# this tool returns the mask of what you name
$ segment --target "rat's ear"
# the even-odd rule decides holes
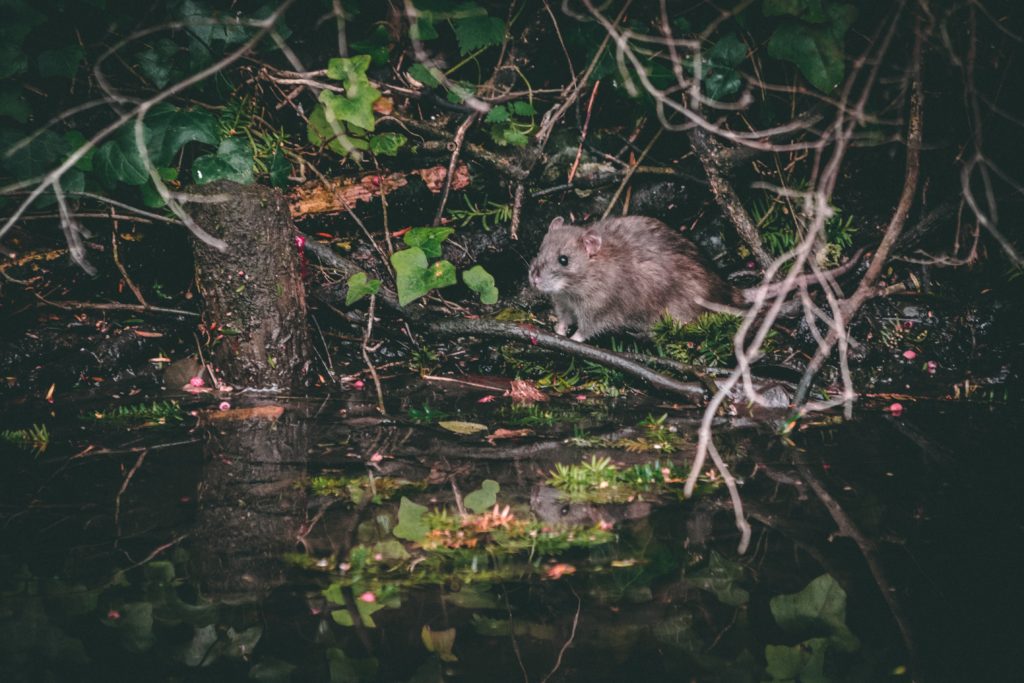
[[[559,216],[554,218],[549,225],[548,230],[552,230],[559,227],[563,226],[565,222],[564,222],[563,218]]]
[[[594,257],[599,251],[602,244],[602,240],[600,236],[592,230],[586,230],[583,235],[583,245],[589,257]]]

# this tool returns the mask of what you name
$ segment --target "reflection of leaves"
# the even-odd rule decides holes
[[[831,679],[824,674],[825,654],[828,648],[828,640],[821,638],[814,638],[792,646],[770,645],[765,646],[766,673],[771,676],[771,681],[788,683],[799,680],[803,683],[828,683]]]
[[[860,645],[859,641],[846,625],[846,594],[842,587],[827,573],[813,580],[801,591],[794,594],[777,596],[771,599],[770,604],[771,611],[778,625],[788,633],[799,635],[826,635],[832,643],[844,651],[851,652],[857,650]]]
[[[749,593],[735,584],[743,578],[743,569],[741,565],[725,558],[712,549],[708,566],[704,569],[690,576],[690,581],[697,587],[714,592],[717,598],[724,604],[732,606],[738,606],[746,604],[749,600]]]
[[[470,493],[465,497],[464,502],[465,506],[474,513],[480,514],[485,512],[495,505],[497,493],[500,491],[500,485],[496,481],[488,479],[482,482],[481,488]]]
[[[454,662],[459,660],[452,652],[456,635],[456,628],[435,631],[431,629],[429,625],[424,625],[421,630],[421,638],[423,643],[427,650],[438,655],[441,660],[447,662]]]
[[[423,539],[429,531],[429,527],[425,519],[427,508],[414,502],[403,496],[401,500],[398,515],[398,523],[393,532],[397,538],[417,542]]]

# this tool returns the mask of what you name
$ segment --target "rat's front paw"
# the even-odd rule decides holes
[[[555,333],[561,336],[566,336],[568,328],[568,324],[562,321],[558,321],[555,326]]]
[[[578,342],[584,342],[586,338],[578,331],[577,332],[573,334],[570,338],[572,340]]]

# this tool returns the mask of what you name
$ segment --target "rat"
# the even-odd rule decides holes
[[[728,308],[754,302],[759,288],[736,289],[714,272],[693,243],[657,219],[637,216],[601,219],[585,227],[568,224],[560,216],[553,220],[529,269],[529,282],[534,289],[550,296],[557,318],[555,333],[565,336],[572,325],[577,328],[571,339],[581,342],[602,333],[623,329],[646,331],[666,313],[682,324],[690,322],[703,312],[717,306]],[[792,286],[818,285],[823,277],[838,277],[854,267],[864,252],[861,248],[845,264],[817,275],[800,275]],[[791,301],[783,305],[782,315],[787,315],[800,308],[799,302]],[[783,293],[781,282],[767,285],[769,297]]]
[[[694,244],[657,219],[635,216],[600,220],[585,227],[569,224],[559,217],[551,222],[537,256],[530,264],[529,279],[531,286],[550,297],[557,318],[556,333],[564,336],[574,324],[573,340],[582,341],[602,333],[622,329],[647,330],[666,313],[683,324],[691,321],[707,309],[707,304],[734,306],[744,303],[743,293],[730,285],[711,269]]]

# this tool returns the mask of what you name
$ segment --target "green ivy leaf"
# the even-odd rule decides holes
[[[505,26],[504,21],[498,18],[487,16],[476,16],[453,20],[452,24],[461,54],[466,55],[478,49],[502,44],[505,34]]]
[[[409,541],[418,542],[424,539],[429,531],[429,527],[425,519],[427,508],[414,502],[403,496],[401,499],[398,514],[398,523],[393,532],[396,537]]]
[[[364,40],[353,41],[350,45],[353,52],[369,55],[373,64],[379,66],[386,65],[389,61],[391,37],[385,24],[377,23]]]
[[[268,166],[268,173],[270,184],[276,188],[286,188],[292,169],[290,164],[282,149],[277,149],[269,161]]]
[[[64,78],[70,80],[75,76],[79,65],[85,55],[84,49],[76,43],[54,49],[41,51],[37,58],[37,67],[39,75],[44,78]]]
[[[370,150],[375,154],[381,156],[394,156],[398,153],[399,149],[407,143],[407,137],[400,133],[389,132],[372,136],[369,141]]]
[[[438,227],[420,227],[411,229],[402,237],[405,244],[410,247],[419,247],[428,258],[439,258],[442,254],[441,244],[454,232],[454,228]]]
[[[390,259],[396,273],[396,283],[400,305],[405,305],[423,296],[432,290],[456,284],[455,267],[448,261],[438,261],[428,267],[427,258],[422,249],[414,247],[393,253]]]
[[[325,90],[320,93],[319,100],[327,110],[327,114],[336,121],[348,122],[368,131],[373,131],[375,123],[372,105],[381,95],[375,88],[356,90],[361,94],[356,97],[342,96],[330,91]]]
[[[64,137],[67,149],[69,155],[75,152],[80,148],[87,143],[85,136],[80,132],[76,130],[69,130],[64,133]],[[76,163],[75,168],[87,172],[93,170],[92,160],[96,151],[96,147],[90,147]]]
[[[369,85],[366,73],[372,60],[369,55],[363,54],[347,58],[339,57],[328,60],[327,77],[335,80],[342,81],[346,88],[361,85]]]
[[[23,124],[27,122],[31,114],[31,109],[22,94],[21,89],[10,85],[6,85],[0,88],[0,116],[6,117]]]
[[[348,280],[347,285],[348,286],[345,302],[346,306],[350,306],[364,297],[373,295],[377,293],[382,282],[378,279],[369,280],[367,276],[364,272],[354,273]]]
[[[64,138],[52,130],[44,130],[40,134],[8,156],[0,156],[0,162],[5,170],[15,177],[24,179],[38,176],[52,169],[60,160],[64,158],[67,150],[67,145]],[[10,135],[11,142],[16,143],[21,141],[21,136],[15,132]],[[9,148],[5,144],[4,149]]]
[[[109,188],[115,187],[118,182],[134,186],[144,184],[149,178],[145,164],[138,150],[131,126],[122,129],[115,138],[106,142],[97,149],[93,157],[93,167],[97,177],[103,185]]]
[[[821,23],[827,20],[823,5],[823,0],[764,0],[762,9],[765,16],[775,16],[786,15],[793,16],[811,23]]]
[[[175,58],[181,49],[178,44],[167,37],[156,39],[153,45],[142,50],[137,54],[138,68],[141,74],[145,77],[158,89],[163,89],[172,79],[172,75],[179,71],[175,66]]]
[[[181,148],[189,142],[198,142],[211,145],[218,144],[219,136],[217,118],[207,110],[198,108],[187,110],[179,109],[171,105],[162,103],[153,108],[147,115],[145,119],[147,151],[153,164],[160,166],[169,166]]]
[[[777,623],[787,633],[799,635],[826,635],[833,644],[846,652],[856,651],[860,646],[859,641],[846,625],[846,594],[842,587],[827,573],[811,581],[803,590],[798,593],[773,597],[770,601],[770,609]]]
[[[193,182],[200,185],[223,179],[231,180],[243,184],[248,184],[254,182],[252,151],[246,140],[241,137],[227,139],[221,142],[216,153],[205,155],[194,160],[192,167]]]
[[[346,156],[356,147],[345,133],[344,124],[337,120],[322,104],[318,104],[311,113],[307,125],[307,138],[310,143],[319,146],[325,146],[340,156]]]
[[[843,38],[847,30],[856,18],[857,10],[852,4],[828,5],[825,11],[829,22],[821,24],[809,24],[794,20],[787,20],[776,29],[768,41],[768,52],[770,56],[794,63],[805,77],[814,87],[823,92],[830,92],[842,82],[845,72],[845,58],[843,46]]]
[[[499,295],[499,292],[495,285],[495,281],[492,275],[479,265],[476,265],[462,273],[462,278],[465,285],[473,291],[478,293],[482,303],[490,305],[497,303]]]
[[[4,79],[24,73],[28,67],[28,61],[23,48],[24,41],[33,28],[46,22],[46,15],[38,11],[27,2],[15,0],[2,3],[3,19],[0,23],[0,79]]]
[[[166,203],[163,197],[156,188],[151,177],[148,182],[140,187],[143,204],[150,208],[162,208]],[[178,169],[171,167],[159,167],[157,170],[159,176],[165,182],[177,180],[178,176]]]
[[[497,493],[500,491],[500,485],[496,481],[488,479],[482,482],[481,488],[470,493],[464,498],[464,503],[467,508],[475,513],[480,514],[489,510],[495,505]]]
[[[716,100],[722,100],[735,94],[741,89],[742,79],[735,67],[745,60],[747,50],[746,45],[734,34],[728,34],[715,43],[707,52],[704,57],[704,84],[709,97]]]

